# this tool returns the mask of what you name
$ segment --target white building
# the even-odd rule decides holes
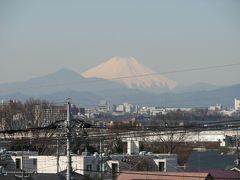
[[[139,114],[146,115],[156,116],[158,114],[162,114],[164,115],[168,113],[168,112],[172,112],[177,111],[179,110],[188,112],[192,110],[192,108],[174,108],[158,107],[159,106],[155,107],[151,107],[145,106],[147,107],[142,107],[139,112]]]
[[[131,104],[127,103],[123,103],[123,104],[125,108],[125,112],[128,113],[132,113],[134,109],[134,106]]]
[[[141,154],[135,155],[126,155],[122,154],[116,155],[110,155],[108,160],[103,164],[103,168],[105,172],[106,171],[113,173],[111,174],[117,173],[121,171],[126,171],[131,169],[133,171],[143,169],[148,169],[148,171],[155,171],[170,172],[174,172],[178,171],[177,164],[177,155],[175,154],[163,154],[143,153],[141,151]]]
[[[56,157],[58,156],[47,156],[37,155],[37,152],[34,153],[24,152],[24,155],[19,155],[22,153],[18,153],[14,155],[11,155],[11,161],[9,161],[7,169],[9,170],[10,169],[15,171],[19,170],[23,170],[27,172],[44,173],[48,174],[57,173],[66,170],[67,164],[67,156],[59,156],[59,158]],[[87,176],[88,176],[94,179],[97,179],[99,175],[98,171],[99,167],[99,157],[97,154],[92,156],[86,155],[73,155],[71,159],[72,161],[72,170],[77,173]]]
[[[116,106],[116,112],[125,112],[125,109],[123,104],[120,104]]]
[[[130,114],[134,112],[134,106],[133,105],[126,102],[126,103],[121,104],[117,105],[115,111],[116,109],[116,112],[126,113]]]
[[[210,111],[221,111],[223,109],[221,104],[217,104],[213,106],[211,106],[207,109]]]
[[[146,168],[150,171],[162,171],[167,172],[176,171],[177,163],[177,154],[157,154],[142,152],[139,153],[139,144],[138,140],[133,140],[129,139],[128,144],[128,154],[122,154],[106,156],[101,156],[102,160],[97,153],[90,157],[87,153],[83,153],[83,155],[72,155],[71,162],[72,160],[72,170],[77,173],[82,175],[87,176],[93,179],[98,179],[100,176],[100,169],[104,172],[106,179],[109,174],[111,178],[116,175],[119,171],[133,169],[131,170],[136,170]],[[26,151],[24,152],[11,152],[11,157],[8,161],[7,165],[6,172],[10,172],[9,169],[13,172],[17,172],[19,170],[23,170],[27,173],[33,173],[55,174],[62,171],[66,170],[67,164],[67,156],[46,156],[38,155],[37,152]],[[102,166],[99,165],[102,163]]]
[[[236,111],[234,110],[224,110],[220,111],[220,115],[221,114],[225,116],[229,116],[229,117],[234,115],[235,113],[236,115]]]
[[[101,100],[99,104],[98,105],[97,110],[100,112],[112,112],[113,110],[113,108],[111,104],[110,106],[110,102],[105,100]]]
[[[235,101],[235,107],[234,105],[235,109],[236,110],[240,110],[240,98],[236,98],[234,99]]]
[[[139,154],[139,141],[135,140],[135,141],[131,139],[127,140],[127,154],[131,155],[134,154]]]

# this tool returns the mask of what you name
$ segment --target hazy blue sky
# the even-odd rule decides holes
[[[24,80],[46,74],[62,68],[68,68],[75,71],[80,72],[107,60],[113,56],[133,56],[141,62],[158,72],[168,71],[203,66],[219,65],[240,62],[240,0],[201,0],[197,1],[189,0],[163,1],[157,0],[153,1],[145,0],[122,0],[116,1],[112,0],[78,1],[60,1],[42,0],[36,1],[0,0],[0,83]],[[167,76],[182,84],[188,84],[196,82],[207,82],[215,84],[229,84],[240,83],[240,65],[232,68],[173,74]]]

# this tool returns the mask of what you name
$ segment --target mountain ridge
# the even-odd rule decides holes
[[[169,93],[156,94],[143,91],[139,90],[130,89],[123,91],[110,91],[112,90],[97,92],[80,91],[74,90],[70,90],[60,91],[45,95],[40,94],[34,97],[48,100],[58,102],[63,102],[66,97],[71,97],[76,102],[83,106],[92,107],[97,105],[100,100],[105,99],[110,101],[111,103],[116,104],[124,102],[127,102],[143,106],[151,106],[174,107],[178,108],[181,107],[208,107],[215,104],[221,104],[224,106],[233,107],[234,98],[240,97],[240,84],[239,84],[229,86],[213,90],[207,90],[191,92],[173,93],[169,92]],[[0,97],[3,98],[25,100],[33,96],[27,96],[20,93],[6,95]]]
[[[210,90],[203,90],[198,88],[191,92],[190,91],[184,92],[176,92],[170,91],[163,93],[154,93],[137,89],[129,89],[118,83],[107,80],[96,78],[85,78],[77,73],[70,70],[63,69],[50,74],[22,82],[4,84],[0,84],[0,99],[6,100],[13,99],[25,100],[30,97],[41,98],[53,101],[64,101],[65,98],[70,97],[80,104],[89,106],[94,104],[96,105],[102,99],[106,99],[114,103],[128,102],[140,105],[165,106],[178,107],[206,107],[218,103],[229,106],[233,104],[233,99],[236,97],[240,97],[240,84],[218,88]]]
[[[52,93],[69,89],[73,90],[90,91],[98,91],[106,89],[110,89],[123,88],[123,86],[117,83],[110,81],[102,79],[96,78],[85,78],[76,72],[66,69],[62,69],[55,72],[42,76],[30,79],[26,81],[10,83],[5,84],[7,83],[0,84],[0,95],[9,94],[9,92],[12,93],[16,93],[20,92],[25,95],[51,94]],[[104,86],[101,85],[104,84]]]

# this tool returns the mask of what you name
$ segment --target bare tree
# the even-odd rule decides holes
[[[25,122],[24,122],[22,113],[23,111],[23,104],[20,102],[9,102],[11,103],[2,105],[0,114],[1,116],[1,129],[4,130],[16,130],[24,128],[24,126]]]
[[[156,132],[156,134],[160,134],[162,135],[157,135],[157,138],[154,140],[162,143],[164,153],[173,153],[176,148],[178,144],[185,141],[187,137],[187,135],[186,131],[182,130],[181,129],[180,122],[185,122],[186,115],[185,112],[178,110],[177,111],[168,113],[169,114],[160,114],[152,118],[152,126],[159,126],[161,130]]]
[[[53,106],[50,103],[44,100],[42,100],[30,98],[30,99],[27,100],[24,105],[23,116],[28,128],[37,127],[42,127],[44,124],[44,114],[45,116],[44,110],[47,108]]]
[[[1,130],[24,130],[17,133],[23,137],[26,137],[27,134],[31,133],[31,138],[24,141],[24,147],[29,150],[38,150],[40,154],[46,154],[51,153],[52,145],[46,142],[47,139],[51,139],[54,136],[55,130],[51,128],[51,129],[39,130],[36,128],[47,126],[56,121],[63,120],[64,116],[65,118],[66,110],[62,107],[55,106],[55,105],[44,100],[29,98],[25,103],[17,102],[10,102],[1,106],[0,112],[1,124]],[[16,149],[21,150],[20,146],[16,144],[12,144],[11,149]],[[42,141],[34,141],[39,138],[40,139],[46,139]],[[35,128],[34,130],[30,130],[31,128]],[[27,128],[30,131],[26,131]],[[32,137],[33,141],[30,141]]]
[[[185,132],[178,132],[174,131],[170,130],[172,131],[166,131],[165,130],[164,135],[162,135],[158,136],[158,140],[156,140],[162,142],[164,150],[164,153],[168,153],[172,154],[176,148],[178,144],[184,142],[187,137],[187,133]]]

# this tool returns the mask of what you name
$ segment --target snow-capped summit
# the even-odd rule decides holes
[[[87,78],[92,77],[94,77],[106,79],[110,79],[114,81],[120,82],[126,85],[130,88],[152,88],[152,87],[172,89],[176,86],[176,82],[162,75],[158,74],[149,68],[145,66],[132,57],[114,57],[109,60],[105,62],[82,73],[81,75]]]

